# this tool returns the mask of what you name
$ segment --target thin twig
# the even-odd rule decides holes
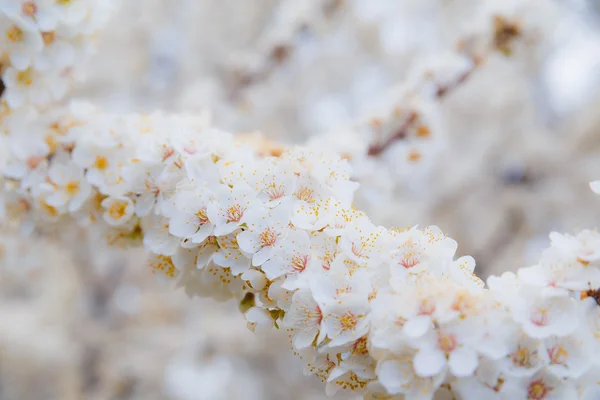
[[[448,94],[452,92],[466,82],[472,75],[481,63],[475,59],[471,67],[460,75],[456,80],[448,85],[444,86],[438,86],[436,93],[438,100],[444,99]]]
[[[408,132],[418,120],[418,114],[415,112],[411,112],[407,121],[393,134],[382,142],[375,143],[369,146],[367,153],[369,157],[376,157],[380,155],[397,141],[406,139],[408,135]],[[450,93],[463,84],[469,79],[477,68],[481,65],[481,61],[473,56],[473,63],[471,67],[460,75],[456,80],[445,86],[441,85],[437,86],[436,95],[437,100],[442,100]]]
[[[410,129],[417,119],[418,115],[416,112],[411,112],[408,118],[404,124],[392,135],[386,139],[382,142],[376,143],[370,146],[368,150],[368,155],[372,157],[378,156],[382,153],[394,143],[399,140],[405,139],[407,135],[408,130]]]

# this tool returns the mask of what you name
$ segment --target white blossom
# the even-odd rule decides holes
[[[341,389],[369,399],[432,399],[441,393],[464,398],[517,399],[590,399],[598,397],[598,354],[600,350],[600,233],[586,229],[574,235],[551,233],[551,245],[534,265],[488,279],[488,288],[474,275],[475,261],[470,255],[455,259],[458,244],[435,226],[392,229],[377,225],[353,206],[356,178],[370,176],[389,187],[393,178],[415,174],[411,165],[434,160],[440,148],[439,93],[479,63],[463,54],[442,58],[440,64],[417,69],[407,86],[394,90],[369,123],[358,122],[345,137],[337,133],[313,141],[309,146],[263,152],[212,126],[206,114],[195,116],[162,113],[121,115],[107,113],[81,103],[59,108],[79,61],[87,51],[90,37],[102,25],[111,6],[109,1],[0,0],[0,24],[5,92],[0,107],[3,116],[0,138],[0,222],[18,219],[25,231],[54,225],[62,229],[72,220],[101,233],[112,245],[143,246],[150,254],[146,267],[161,279],[170,280],[190,296],[209,296],[219,300],[239,300],[249,329],[260,335],[275,328],[286,328],[294,352],[301,356],[307,373],[319,376],[330,396]],[[351,154],[338,155],[326,148],[341,137],[357,140],[341,146]],[[407,140],[385,145],[400,129]],[[384,171],[368,158],[376,154],[384,161]],[[303,15],[315,13],[316,5],[301,5]],[[294,14],[284,7],[280,19]],[[376,6],[360,5],[377,15]],[[590,188],[600,193],[598,180]],[[303,26],[301,18],[292,25]]]

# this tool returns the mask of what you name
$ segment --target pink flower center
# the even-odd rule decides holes
[[[453,335],[441,335],[438,339],[438,345],[440,349],[441,350],[446,353],[450,353],[451,352],[455,349],[457,344],[456,337]]]
[[[542,326],[546,326],[549,322],[548,310],[546,309],[538,309],[531,317],[531,322],[535,325],[540,327]]]
[[[175,151],[175,150],[173,147],[169,146],[165,146],[163,149],[162,158],[163,163],[165,161],[173,155],[174,155]]]
[[[274,245],[277,239],[277,235],[275,231],[271,228],[267,228],[267,229],[260,233],[259,236],[259,241],[262,247],[269,247]]]
[[[413,253],[408,253],[404,255],[404,256],[400,261],[400,266],[401,264],[404,268],[408,269],[412,268],[418,264],[419,264],[419,258],[417,254]]]
[[[293,269],[297,272],[301,272],[305,270],[306,269],[309,257],[308,255],[301,255],[297,254],[299,255],[294,255],[291,260],[291,264]]]
[[[296,197],[300,200],[304,201],[308,203],[313,203],[315,202],[314,195],[314,190],[310,189],[307,187],[302,187],[300,188],[299,188],[296,194]]]
[[[265,192],[269,198],[269,199],[274,200],[279,199],[285,195],[283,185],[276,185],[275,183],[271,183],[265,190]]]
[[[344,314],[344,315],[340,317],[339,321],[341,326],[341,330],[344,331],[353,330],[356,326],[358,322],[358,318],[351,312],[349,311]]]
[[[551,362],[551,364],[557,365],[561,365],[565,363],[566,360],[565,360],[568,356],[568,352],[561,346],[554,346],[556,347],[549,348],[547,352]]]
[[[204,209],[200,209],[196,214],[197,217],[199,222],[202,224],[207,224],[209,221],[208,217],[206,213],[206,208],[202,208]]]
[[[243,216],[243,211],[240,205],[238,204],[234,204],[227,209],[227,213],[226,217],[228,222],[234,222],[236,223],[240,221]]]
[[[362,257],[364,252],[364,247],[362,243],[358,243],[352,242],[351,250],[353,254],[357,257]]]

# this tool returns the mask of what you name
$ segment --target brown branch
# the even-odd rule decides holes
[[[501,16],[494,16],[493,21],[493,39],[489,51],[497,51],[507,56],[511,55],[515,42],[524,36],[520,21],[511,21]],[[456,80],[445,86],[437,86],[436,95],[437,100],[441,100],[468,80],[472,75],[483,63],[484,58],[477,55],[471,50],[466,49],[468,41],[461,40],[458,45],[458,51],[467,53],[473,62],[471,67],[460,75]],[[408,135],[408,130],[413,127],[409,124],[403,126],[388,139],[383,143],[376,143],[370,146],[367,153],[370,156],[378,156],[391,146],[395,141],[406,139]],[[413,118],[414,123],[417,118]]]
[[[440,100],[444,99],[447,95],[466,82],[472,75],[481,63],[478,59],[473,58],[473,65],[469,69],[464,72],[453,82],[445,86],[438,86],[436,93],[437,99]]]
[[[396,141],[405,139],[408,131],[412,126],[418,118],[418,114],[415,112],[411,112],[408,118],[404,124],[392,135],[386,139],[382,142],[376,143],[370,146],[368,150],[368,156],[374,157],[379,155],[392,145]]]

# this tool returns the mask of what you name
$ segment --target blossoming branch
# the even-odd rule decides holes
[[[0,170],[3,181],[0,214],[6,223],[18,222],[26,233],[49,226],[69,229],[74,222],[99,232],[114,246],[143,246],[149,253],[148,268],[161,278],[171,280],[190,295],[209,296],[219,299],[237,299],[251,329],[259,334],[274,327],[287,332],[292,350],[302,359],[306,373],[321,377],[329,395],[342,390],[370,399],[431,399],[443,391],[461,399],[595,399],[600,395],[598,359],[600,352],[600,233],[585,230],[576,235],[550,234],[552,243],[536,265],[488,279],[487,286],[473,274],[476,262],[468,256],[455,259],[457,244],[436,227],[392,229],[374,225],[366,215],[353,207],[353,196],[359,185],[351,180],[352,166],[340,155],[304,147],[292,147],[279,152],[265,152],[213,126],[206,115],[110,114],[83,103],[60,108],[49,100],[32,108],[34,96],[25,83],[20,87],[7,85]],[[40,38],[45,29],[87,21],[101,1],[73,2],[27,1],[14,8],[3,5],[2,16],[9,30],[30,12],[31,35]],[[22,43],[30,56],[24,64],[15,63],[12,47],[5,51],[14,71],[36,71],[37,49]],[[54,25],[41,25],[47,14]]]

